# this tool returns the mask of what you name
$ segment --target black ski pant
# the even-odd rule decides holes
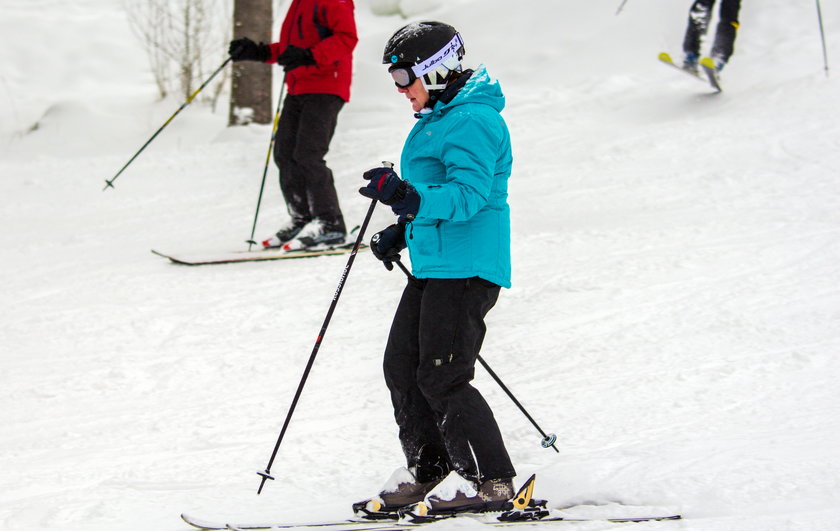
[[[486,330],[484,318],[499,296],[500,286],[476,277],[464,279],[409,279],[393,321],[384,356],[385,379],[390,392],[400,439],[409,467],[416,466],[425,447],[445,448],[448,465],[466,478],[476,481],[501,478],[511,478],[516,475],[492,412],[483,397],[470,383],[474,376],[474,369]]]
[[[333,174],[326,164],[325,158],[336,127],[338,114],[345,102],[339,97],[331,94],[304,94],[300,95],[288,95],[285,99],[279,120],[274,149],[274,157],[280,173],[280,185],[290,215],[294,220],[306,222],[316,219],[323,221],[330,230],[346,231],[334,184]]]
[[[740,0],[721,0],[720,9],[720,16],[713,45],[711,51],[711,56],[727,62],[734,51],[734,43],[739,25],[738,18],[740,7]],[[690,10],[688,24],[683,45],[683,51],[687,54],[691,53],[699,57],[701,42],[708,30],[712,16],[715,0],[694,0]]]

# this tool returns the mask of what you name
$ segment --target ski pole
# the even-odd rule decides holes
[[[829,68],[827,52],[827,48],[824,30],[822,17],[820,0],[816,0],[816,4],[820,31],[822,44],[822,48],[824,60],[824,66],[826,77],[829,77]]]
[[[266,158],[255,214],[250,237],[246,242],[249,246],[248,250],[251,250],[252,245],[257,244],[254,240],[254,235],[264,189],[266,178],[271,156],[275,142],[277,133],[281,108],[284,94],[286,74],[284,72],[280,92],[273,124],[271,136]]]
[[[508,388],[504,384],[494,371],[490,367],[484,359],[479,355],[477,359],[485,369],[520,410],[542,436],[541,445],[544,448],[552,447],[559,454],[559,450],[555,445],[557,437],[554,433],[546,434]]]
[[[317,354],[350,271],[375,208],[378,199],[373,199],[361,226],[350,256],[341,276],[331,304],[313,348],[296,392],[291,404],[277,441],[267,465],[264,471],[256,472],[262,479],[257,493],[260,494],[267,480],[274,480],[270,470],[272,466],[302,392],[303,388],[314,363]],[[384,162],[386,166],[394,164]]]
[[[486,362],[479,354],[476,358],[489,374],[509,397],[542,436],[541,447],[546,448],[553,447],[558,454],[559,450],[555,445],[557,438],[556,434],[551,433],[546,434],[518,400]],[[399,268],[405,273],[408,278],[413,278],[413,276],[399,259],[395,261]]]
[[[113,183],[122,173],[140,154],[182,110],[190,104],[193,100],[219,72],[232,60],[232,56],[223,62],[219,68],[211,74],[209,78],[201,84],[197,90],[192,94],[188,98],[150,138],[146,142],[110,180],[106,180],[106,185],[103,189],[103,191],[109,188],[114,188]]]
[[[616,13],[616,16],[620,14],[622,11],[624,7],[627,2],[627,0],[623,0],[621,4],[619,6]]]

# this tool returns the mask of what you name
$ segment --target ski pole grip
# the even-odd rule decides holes
[[[391,169],[393,169],[394,165],[394,163],[389,161],[382,161],[382,163],[383,167]]]

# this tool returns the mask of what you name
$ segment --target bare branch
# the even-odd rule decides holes
[[[226,45],[230,38],[231,10],[224,7],[230,2],[223,0],[124,0],[130,26],[143,45],[161,98],[177,89],[185,98],[191,97],[193,91],[203,80],[205,74],[215,68],[215,63],[225,60]],[[211,94],[200,98],[216,104],[227,75],[217,81]]]

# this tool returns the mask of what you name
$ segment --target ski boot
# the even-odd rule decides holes
[[[262,241],[262,247],[265,249],[278,248],[282,247],[287,243],[295,238],[309,222],[303,219],[297,218],[293,218],[290,222],[279,229],[274,236]]]
[[[399,510],[400,519],[413,523],[425,523],[454,517],[460,514],[470,514],[494,512],[502,513],[497,517],[500,521],[538,520],[548,514],[545,501],[532,499],[535,476],[533,476],[514,494],[512,480],[507,478],[485,480],[479,484],[465,479],[454,471],[449,476],[428,493],[423,501]]]
[[[689,52],[685,53],[682,65],[682,69],[690,73],[695,75],[699,75],[699,56],[695,53]]]
[[[435,481],[422,482],[416,478],[414,466],[410,469],[403,467],[395,470],[378,495],[370,499],[358,502],[353,504],[353,510],[358,517],[371,520],[399,519],[398,511],[402,508],[422,501],[426,495],[439,482]]]
[[[282,245],[283,250],[288,251],[294,251],[312,249],[312,250],[328,248],[335,245],[339,245],[344,243],[346,238],[346,232],[345,230],[332,227],[319,220],[314,220],[301,229],[295,237]]]

